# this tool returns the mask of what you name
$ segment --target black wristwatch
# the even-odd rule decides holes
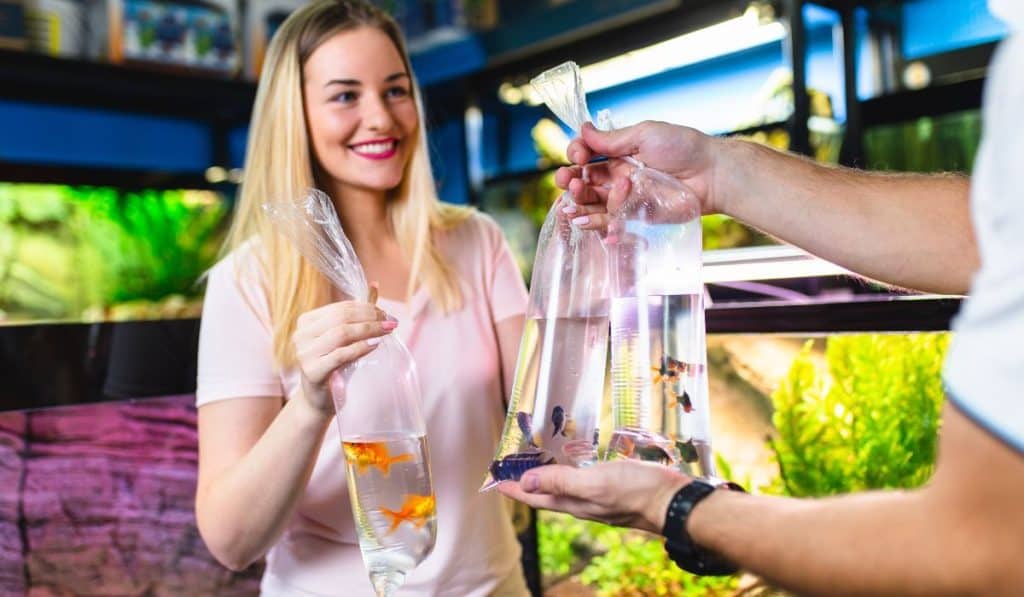
[[[677,492],[673,497],[669,504],[662,533],[666,538],[665,548],[672,560],[681,568],[694,574],[708,576],[721,576],[735,574],[739,568],[716,553],[701,548],[693,542],[686,529],[688,519],[695,506],[719,487],[743,491],[739,485],[729,482],[716,485],[696,478]]]

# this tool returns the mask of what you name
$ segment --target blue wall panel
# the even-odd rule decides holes
[[[211,165],[212,153],[211,131],[208,126],[192,121],[82,108],[0,101],[0,160],[38,164],[159,170],[169,172],[201,172]]]
[[[428,132],[428,145],[430,149],[432,167],[439,187],[439,197],[444,201],[463,204],[468,202],[469,196],[466,171],[467,157],[465,153],[465,128],[462,120],[452,119],[432,126]]]
[[[911,0],[902,7],[903,27],[903,53],[910,59],[998,40],[1007,34],[1007,27],[988,12],[987,0]]]

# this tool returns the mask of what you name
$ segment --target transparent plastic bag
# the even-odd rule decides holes
[[[614,166],[628,168],[632,185],[628,198],[612,212],[606,239],[611,280],[611,377],[614,430],[606,457],[652,460],[674,465],[694,476],[712,477],[716,475],[711,446],[702,271],[702,239],[700,202],[691,190],[674,177],[649,167],[629,156]],[[543,98],[569,126],[578,129],[588,113],[578,66],[569,62],[547,72],[546,76],[559,81],[563,91],[558,97]],[[611,128],[611,119],[606,111],[599,116],[598,128]]]
[[[504,480],[518,480],[525,471],[538,466],[556,463],[585,467],[597,461],[600,407],[603,399],[607,348],[609,307],[607,254],[599,234],[593,231],[582,231],[570,224],[571,217],[562,210],[573,203],[568,194],[563,194],[551,207],[540,232],[531,281],[528,311],[518,357],[512,393],[502,437],[481,490],[487,490]],[[532,82],[541,94],[559,94],[558,81],[546,80],[543,75]],[[583,114],[579,124],[590,118]]]
[[[420,410],[421,395],[415,364],[410,352],[395,334],[387,334],[374,350],[332,374],[330,386],[346,462],[349,490],[364,563],[379,595],[390,594],[400,586],[406,574],[420,563],[432,550],[436,539],[436,509],[429,462],[425,423]],[[329,196],[317,190],[311,190],[301,200],[263,204],[264,211],[277,228],[348,299],[373,300],[361,264],[342,228]]]

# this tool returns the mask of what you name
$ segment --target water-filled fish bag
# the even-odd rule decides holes
[[[551,207],[540,232],[531,280],[528,308],[504,430],[482,488],[487,490],[504,480],[518,480],[525,471],[538,466],[556,463],[585,467],[597,461],[600,410],[604,392],[609,323],[608,278],[608,258],[600,234],[594,231],[583,231],[571,225],[573,200],[564,193]],[[533,79],[532,85],[549,103],[566,104],[574,102],[575,93],[565,87],[566,82],[545,73]],[[590,118],[584,106],[569,123],[576,130]]]

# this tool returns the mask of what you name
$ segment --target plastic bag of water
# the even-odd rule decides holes
[[[426,439],[426,426],[420,408],[420,388],[413,356],[396,334],[387,334],[376,349],[332,374],[330,384],[343,450],[350,496],[363,560],[378,595],[390,595],[403,583],[405,576],[429,555],[436,541],[436,510]],[[301,200],[266,203],[262,208],[279,231],[349,299],[357,298],[375,302],[356,253],[345,234],[328,195],[312,189]],[[386,371],[389,383],[381,384],[380,371]],[[348,393],[365,399],[346,401]]]
[[[702,240],[700,203],[692,191],[677,179],[650,167],[633,158],[618,159],[604,166],[627,172],[632,184],[626,201],[613,208],[605,241],[609,260],[611,303],[611,390],[614,429],[606,456],[658,461],[678,467],[692,476],[715,478],[716,474],[711,448],[702,269]],[[565,102],[549,106],[577,131],[588,114],[578,67],[571,61],[547,72],[548,77],[562,81]],[[607,111],[599,115],[597,127],[607,129],[613,127]]]
[[[609,326],[608,275],[607,253],[598,232],[581,230],[571,225],[571,216],[563,210],[573,202],[566,193],[550,209],[540,233],[531,281],[527,318],[518,357],[511,399],[502,436],[481,490],[487,490],[504,480],[518,480],[525,471],[537,466],[556,463],[584,467],[597,461],[598,425],[604,390]],[[545,73],[534,79],[531,84],[544,96],[571,102],[576,94],[564,88],[564,82]],[[583,112],[576,124],[589,120],[589,115]]]

